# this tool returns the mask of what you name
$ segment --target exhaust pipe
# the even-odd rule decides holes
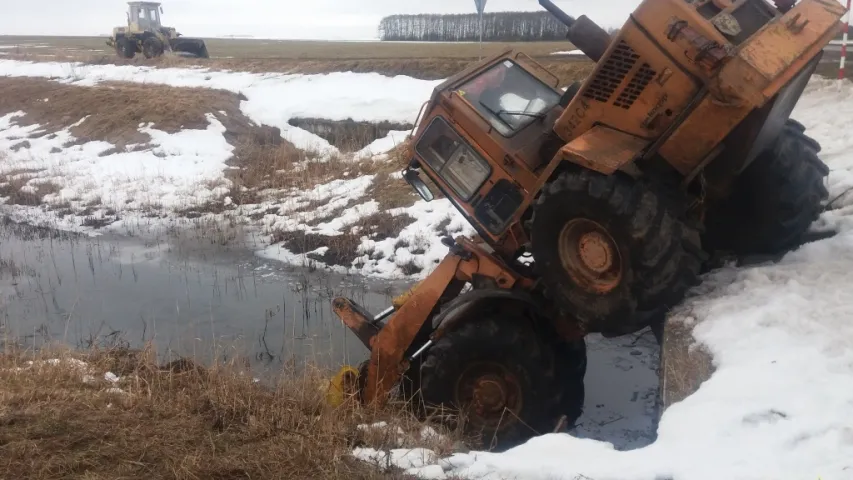
[[[612,40],[611,36],[602,28],[586,16],[583,15],[576,19],[565,12],[558,7],[550,0],[539,0],[539,4],[550,13],[559,21],[569,28],[567,39],[573,44],[593,61],[597,62],[602,58],[609,47]]]

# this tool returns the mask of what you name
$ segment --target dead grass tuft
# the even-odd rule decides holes
[[[56,194],[61,190],[60,186],[52,182],[47,182],[29,183],[34,178],[25,172],[13,171],[8,174],[0,175],[0,197],[6,197],[6,204],[29,206],[37,206],[42,204],[45,196],[52,194]]]
[[[667,321],[664,333],[664,347],[661,353],[661,413],[670,406],[683,400],[697,391],[703,382],[710,378],[714,371],[713,360],[709,351],[702,344],[697,344],[692,335],[692,327],[680,321]]]
[[[93,351],[81,357],[89,366],[74,365],[69,354],[7,354],[0,358],[0,478],[35,479],[81,478],[94,479],[132,478],[219,479],[248,478],[404,478],[399,474],[385,474],[349,456],[355,446],[396,447],[396,436],[369,434],[356,426],[382,420],[415,432],[421,424],[397,405],[381,411],[359,408],[352,400],[335,409],[325,404],[326,375],[313,367],[286,368],[272,387],[254,381],[235,364],[220,364],[206,368],[186,359],[159,366],[149,351]],[[106,370],[122,377],[117,385],[104,380]],[[452,446],[446,439],[432,446],[447,453]],[[42,362],[47,357],[62,358],[58,366]],[[83,367],[91,373],[88,383],[82,382]]]
[[[364,237],[377,241],[397,237],[404,228],[416,220],[408,215],[392,215],[387,212],[383,211],[362,218],[346,233],[331,236],[301,231],[277,231],[272,236],[272,243],[283,243],[285,248],[295,254],[305,254],[310,259],[322,262],[328,265],[336,265],[350,268],[359,257],[371,253],[358,251]],[[323,247],[327,247],[323,253],[314,252]]]

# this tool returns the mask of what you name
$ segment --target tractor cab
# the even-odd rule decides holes
[[[160,15],[162,12],[162,7],[160,3],[150,2],[129,2],[128,23],[132,30],[137,31],[144,31],[158,29],[161,27]]]
[[[500,244],[515,216],[521,214],[529,195],[547,175],[545,168],[563,143],[553,132],[553,126],[563,110],[565,92],[558,88],[559,80],[527,56],[509,50],[464,72],[436,88],[415,138],[415,156],[405,176],[425,199],[432,195],[417,177],[420,168],[466,217],[473,218],[481,234]],[[518,231],[506,246],[509,252],[524,243],[523,232]]]

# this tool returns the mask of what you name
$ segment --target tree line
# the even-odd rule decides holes
[[[384,41],[424,41],[449,42],[478,41],[480,37],[479,14],[418,14],[416,15],[395,15],[382,18],[379,27],[379,38]],[[550,14],[543,12],[504,12],[488,13],[483,16],[483,41],[557,41],[565,39],[568,29]]]

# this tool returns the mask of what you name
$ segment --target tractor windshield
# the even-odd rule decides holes
[[[512,136],[538,118],[542,118],[548,111],[559,103],[560,94],[542,82],[511,60],[505,60],[482,73],[460,87],[457,91],[486,118],[496,130],[506,137]]]

